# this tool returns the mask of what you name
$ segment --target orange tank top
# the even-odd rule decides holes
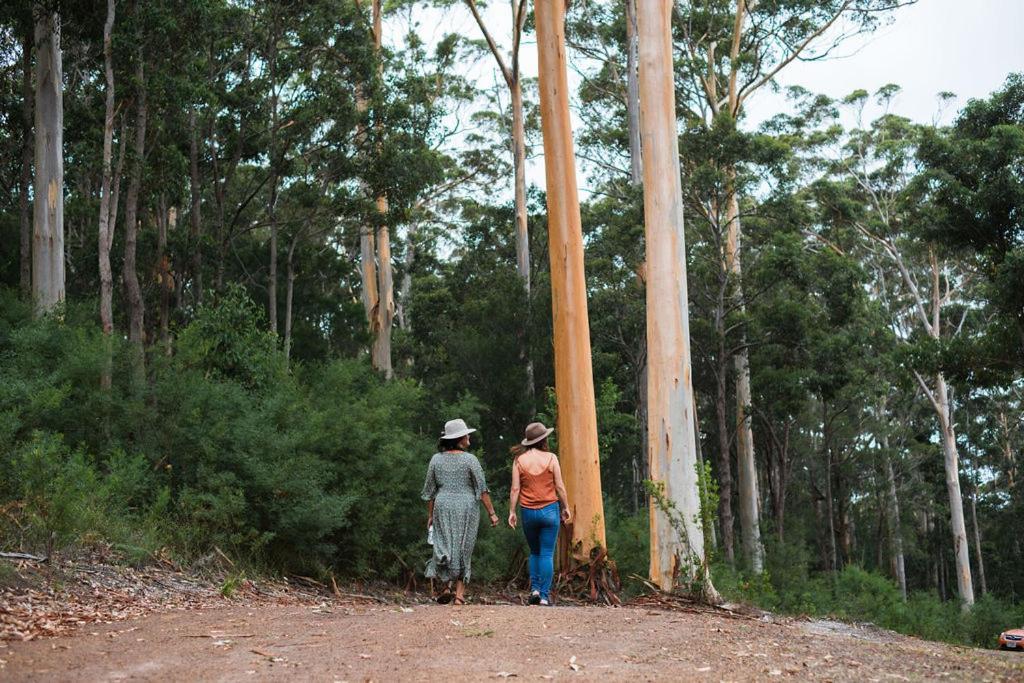
[[[532,509],[539,509],[558,501],[554,474],[552,467],[555,455],[551,455],[551,459],[540,473],[532,474],[516,460],[516,465],[519,469],[521,486],[520,495],[520,505],[525,508]]]

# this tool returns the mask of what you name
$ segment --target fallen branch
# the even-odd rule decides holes
[[[49,558],[45,556],[38,556],[25,553],[11,552],[0,552],[0,558],[14,560],[21,560],[39,562],[43,563],[48,561]]]

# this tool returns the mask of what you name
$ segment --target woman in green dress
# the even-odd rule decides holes
[[[436,578],[446,584],[437,602],[446,603],[453,601],[457,605],[465,604],[464,585],[471,577],[471,561],[479,525],[479,511],[478,502],[482,502],[490,517],[491,527],[497,526],[498,520],[487,487],[483,471],[477,458],[466,450],[470,444],[469,434],[475,432],[461,418],[447,422],[439,444],[439,450],[430,461],[421,498],[428,502],[428,531],[432,525],[433,555],[426,568],[425,575],[429,578]],[[451,588],[453,581],[455,586],[453,595]]]

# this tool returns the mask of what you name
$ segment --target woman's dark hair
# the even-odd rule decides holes
[[[544,437],[542,440],[528,446],[524,446],[521,444],[517,444],[511,447],[510,449],[514,459],[518,458],[521,455],[529,450],[534,449],[545,451],[547,451],[549,447],[548,442],[548,437]]]
[[[438,440],[438,451],[441,452],[457,450],[460,450],[460,444],[465,437],[450,438],[448,439],[442,438]]]

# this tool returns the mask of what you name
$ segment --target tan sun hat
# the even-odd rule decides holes
[[[552,428],[546,428],[544,424],[540,422],[533,422],[528,425],[525,430],[525,436],[520,445],[527,446],[533,445],[541,441],[550,435],[555,430]]]
[[[465,421],[461,419],[454,419],[446,422],[441,438],[447,440],[460,438],[478,430],[468,427]]]

